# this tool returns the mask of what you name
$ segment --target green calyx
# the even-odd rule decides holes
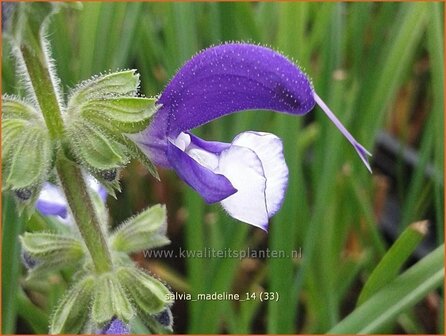
[[[123,267],[117,271],[118,279],[127,291],[132,299],[132,300],[137,308],[138,312],[145,314],[155,314],[160,312],[173,303],[171,299],[171,293],[163,283],[135,267]]]
[[[86,276],[72,286],[61,300],[51,318],[49,330],[50,334],[66,334],[70,333],[74,334],[82,332],[88,320],[89,315],[89,311],[88,307],[90,306],[92,295],[95,285],[95,278],[92,276]]]
[[[32,261],[35,265],[29,270],[28,279],[45,276],[50,272],[54,272],[65,268],[68,266],[79,266],[87,254],[84,244],[77,237],[67,234],[46,233],[39,232],[35,233],[25,233],[20,239],[22,246],[22,251],[26,254],[26,258]]]
[[[100,329],[115,317],[128,324],[136,314],[152,322],[148,325],[154,332],[162,330],[169,330],[169,326],[164,326],[155,320],[159,314],[166,311],[171,303],[169,298],[171,294],[163,283],[133,266],[127,266],[118,268],[110,272],[99,275],[84,275],[65,295],[56,309],[50,323],[50,334],[69,333],[78,333],[85,330],[88,320],[94,329]]]
[[[39,192],[43,184],[48,178],[49,173],[53,166],[54,151],[55,145],[51,140],[40,113],[30,104],[15,97],[4,95],[2,98],[2,169],[3,175],[2,186],[4,190],[12,190],[20,201],[21,209],[27,208],[33,211],[33,206]]]
[[[126,135],[138,133],[147,128],[150,121],[157,109],[154,98],[138,97],[137,92],[139,85],[139,75],[133,70],[127,70],[95,77],[78,85],[71,93],[66,110],[67,138],[66,143],[75,160],[84,166],[110,190],[119,189],[119,184],[113,179],[107,179],[105,172],[116,170],[124,166],[132,159],[138,159],[146,166],[150,173],[158,177],[153,165],[134,143]]]
[[[122,321],[129,321],[135,314],[134,309],[121,284],[115,273],[105,273],[96,279],[95,288],[93,298],[92,311],[91,316],[93,321],[98,324],[104,324],[110,321],[114,317],[116,317]]]
[[[169,244],[170,240],[165,236],[167,227],[167,220],[166,209],[164,205],[156,205],[147,209],[138,215],[124,222],[113,234],[110,238],[110,244],[114,250],[122,252],[129,253],[151,248],[160,247]]]
[[[69,101],[68,105],[71,106],[71,109],[76,110],[79,105],[83,104],[87,101],[94,99],[98,99],[106,97],[112,98],[113,97],[124,97],[126,96],[133,97],[137,94],[137,90],[140,83],[138,74],[136,74],[135,70],[125,70],[122,71],[93,77],[78,84],[72,91],[69,97]]]

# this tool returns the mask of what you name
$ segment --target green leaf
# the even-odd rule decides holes
[[[125,70],[127,71],[122,71],[94,77],[81,83],[72,91],[68,104],[68,113],[76,113],[78,107],[80,106],[88,100],[98,98],[124,96],[134,96],[139,85],[139,76],[136,72],[136,70]]]
[[[89,100],[81,106],[81,114],[88,122],[97,123],[102,126],[125,133],[135,133],[140,132],[147,128],[148,125],[151,118],[157,109],[154,98],[130,97],[124,97],[120,98],[101,98]]]
[[[85,278],[74,284],[72,288],[67,292],[60,302],[53,315],[50,321],[50,334],[59,334],[78,333],[82,330],[88,319],[91,296],[95,283],[94,278],[91,276]]]
[[[128,158],[125,146],[115,140],[100,128],[83,121],[78,121],[69,126],[69,136],[74,154],[85,164],[93,170],[97,170],[116,169],[128,163]]]
[[[29,299],[24,291],[20,289],[17,300],[18,308],[18,312],[19,316],[29,324],[35,334],[44,334],[48,333],[48,316],[43,310],[38,307]]]
[[[118,251],[129,253],[151,248],[163,246],[170,243],[170,240],[166,237],[167,221],[166,207],[163,205],[155,205],[123,223],[113,234],[110,238],[110,243],[113,248]]]
[[[107,273],[100,276],[96,283],[92,308],[92,318],[96,323],[100,324],[108,322],[114,317],[116,317],[121,320],[127,322],[134,316],[134,310],[127,296],[119,282],[117,277],[112,273]]]
[[[118,277],[121,283],[132,297],[132,301],[138,309],[146,314],[155,314],[163,311],[166,307],[172,303],[172,296],[170,292],[163,283],[142,271],[133,267],[128,267],[118,270]]]
[[[420,261],[390,283],[376,293],[327,333],[332,334],[369,334],[377,332],[382,327],[393,321],[403,312],[413,306],[431,291],[438,287],[443,283],[444,275],[444,245],[441,245]]]
[[[411,255],[426,234],[428,222],[426,220],[409,225],[404,231],[384,256],[372,273],[363,288],[358,300],[358,305],[361,305],[380,289],[395,279],[403,265]]]

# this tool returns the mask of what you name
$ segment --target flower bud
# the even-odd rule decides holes
[[[31,189],[27,188],[22,188],[24,189],[19,189],[14,191],[15,194],[18,199],[22,201],[25,201],[30,199],[32,195],[33,194]]]
[[[168,308],[157,314],[153,316],[156,321],[160,324],[165,327],[171,327],[173,322],[173,318],[171,310]]]
[[[22,264],[27,268],[25,269],[30,270],[34,268],[38,263],[38,261],[33,258],[23,247],[21,250],[21,256]]]
[[[171,333],[173,330],[173,317],[170,308],[166,308],[166,309],[159,313],[154,315],[148,315],[141,312],[138,315],[144,324],[150,329],[153,334],[160,334]]]
[[[100,334],[111,335],[118,335],[129,334],[130,332],[128,325],[116,318],[114,318],[101,329]]]
[[[115,180],[117,176],[118,172],[117,169],[110,169],[108,170],[104,170],[99,172],[99,173],[101,176],[101,177],[110,182]]]
[[[16,4],[12,2],[3,2],[1,3],[2,11],[2,31],[5,31],[8,27],[14,11],[17,4]]]

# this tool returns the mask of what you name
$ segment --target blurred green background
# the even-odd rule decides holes
[[[444,127],[443,6],[439,3],[98,3],[83,3],[83,10],[67,9],[54,17],[48,32],[56,65],[65,93],[77,83],[96,74],[118,69],[135,68],[141,73],[141,92],[148,96],[158,95],[180,66],[201,49],[226,41],[245,41],[269,46],[286,54],[308,73],[316,90],[360,143],[373,152],[373,175],[369,174],[345,139],[318,107],[304,118],[251,111],[222,118],[196,131],[206,139],[230,142],[235,135],[244,130],[260,130],[276,134],[283,139],[290,176],[286,199],[282,209],[271,221],[269,235],[231,219],[218,205],[206,206],[203,200],[170,171],[160,171],[161,182],[156,182],[135,162],[122,173],[123,192],[108,202],[113,224],[117,224],[151,204],[164,203],[168,206],[170,250],[215,248],[302,251],[302,258],[236,259],[223,258],[149,259],[140,254],[134,256],[138,263],[164,279],[174,291],[196,294],[217,292],[256,293],[257,298],[243,302],[221,301],[177,301],[173,308],[175,333],[378,333],[443,333],[443,291],[438,288],[442,278],[443,248],[416,263],[443,242],[444,204]],[[3,308],[3,333],[47,333],[47,317],[69,283],[67,274],[55,274],[41,283],[26,283],[20,260],[17,236],[21,231],[45,228],[45,219],[35,215],[27,224],[15,216],[11,198],[3,197]],[[2,92],[20,93],[22,88],[16,77],[9,46],[3,43]],[[405,230],[411,223],[429,219],[429,232],[421,244]],[[279,300],[261,302],[258,296],[263,292],[278,292]],[[356,303],[360,295],[376,295],[362,305]],[[132,331],[142,333],[148,331],[136,321]],[[403,263],[402,271],[414,264],[412,269],[395,279]],[[401,232],[407,232],[395,247],[390,249]],[[369,294],[360,294],[368,279]],[[378,283],[384,274],[387,278],[385,283]]]

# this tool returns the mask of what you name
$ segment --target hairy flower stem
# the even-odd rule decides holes
[[[67,159],[61,154],[57,160],[56,166],[58,174],[62,184],[67,200],[79,229],[93,260],[97,272],[101,273],[109,271],[112,266],[109,250],[102,230],[98,220],[84,179],[79,168],[74,163]]]
[[[80,169],[77,165],[65,158],[62,149],[58,153],[56,161],[56,167],[64,192],[73,215],[82,237],[88,249],[97,272],[101,273],[109,271],[112,267],[111,257],[108,246],[90,195]],[[35,95],[45,120],[51,138],[55,141],[60,141],[64,133],[64,125],[61,112],[56,93],[50,74],[49,65],[41,44],[39,50],[32,50],[25,46],[20,47],[20,52]]]
[[[49,69],[43,56],[39,57],[35,50],[30,50],[30,47],[22,46],[20,50],[24,60],[31,84],[47,126],[50,136],[54,140],[59,140],[62,138],[64,130],[63,122],[59,105],[50,76]],[[43,54],[43,50],[39,52]]]

